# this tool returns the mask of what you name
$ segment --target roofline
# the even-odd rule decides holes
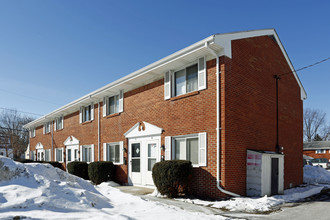
[[[300,80],[295,71],[286,51],[277,34],[274,28],[266,29],[252,30],[236,32],[217,34],[212,35],[189,46],[176,52],[142,68],[125,76],[94,91],[61,107],[31,122],[22,127],[27,129],[34,126],[39,123],[48,118],[52,120],[60,113],[74,106],[79,104],[90,100],[91,102],[101,100],[97,96],[108,90],[115,88],[126,82],[142,75],[158,67],[165,65],[172,60],[179,58],[184,55],[195,50],[205,47],[207,44],[216,43],[216,36],[229,36],[224,38],[224,41],[229,40],[230,42],[225,42],[225,44],[217,44],[226,49],[231,49],[231,45],[228,47],[226,47],[228,43],[231,44],[231,41],[236,39],[240,39],[259,36],[263,36],[271,34],[275,35],[276,40],[278,40],[279,45],[293,73],[302,92],[301,96],[302,100],[306,99],[307,95],[305,90],[302,85]],[[247,36],[240,37],[240,35],[245,33],[249,35]],[[231,57],[231,50],[229,54],[230,59]],[[227,55],[225,50],[224,55]],[[230,37],[231,34],[234,37]],[[262,33],[262,35],[258,33]]]
[[[212,35],[191,45],[159,60],[125,76],[94,91],[86,95],[67,104],[41,117],[25,125],[22,127],[27,129],[37,123],[49,117],[49,118],[53,118],[55,114],[65,110],[74,105],[93,98],[95,96],[101,93],[114,87],[118,86],[124,82],[144,74],[144,73],[164,64],[173,59],[194,50],[195,49],[205,45],[206,43],[210,43],[214,41],[214,36],[216,35]]]

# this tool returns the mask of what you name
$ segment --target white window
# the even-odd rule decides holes
[[[166,100],[172,97],[178,96],[195,91],[199,90],[206,89],[206,68],[205,57],[202,57],[197,60],[197,63],[184,68],[175,72],[169,71],[165,73],[164,82],[164,94]]]
[[[43,133],[46,134],[50,132],[51,124],[52,123],[48,122],[44,124],[43,129]]]
[[[94,105],[92,102],[90,105],[84,106],[80,108],[80,123],[81,123],[94,120]]]
[[[121,141],[122,142],[110,143],[104,143],[103,146],[103,160],[106,161],[110,161],[114,163],[115,164],[123,164],[123,142]]]
[[[55,119],[54,129],[55,131],[58,130],[63,129],[63,116],[61,116],[56,118]]]
[[[88,162],[88,163],[90,162],[94,162],[94,145],[85,145],[81,146],[81,161]]]
[[[316,152],[316,154],[325,154],[326,152],[326,150],[324,149],[317,149]]]
[[[45,161],[51,161],[51,150],[50,149],[46,149],[45,152]]]
[[[63,162],[63,148],[56,148],[55,151],[55,157],[56,161],[61,162]]]
[[[35,128],[31,128],[29,132],[30,136],[30,138],[35,137],[36,133]]]
[[[165,137],[165,159],[168,160],[172,159],[175,160],[187,160],[191,161],[193,166],[206,166],[207,162],[207,133],[200,133],[198,134],[188,135],[173,137]]]
[[[35,159],[35,151],[30,151],[29,159],[34,161]]]
[[[174,83],[175,85],[174,96],[177,96],[198,90],[198,65],[196,64],[176,72],[174,72],[174,77],[175,81]]]
[[[124,94],[123,90],[121,90],[118,95],[116,95],[109,97],[104,97],[103,104],[103,115],[105,118],[105,116],[117,113],[123,112],[123,98]]]

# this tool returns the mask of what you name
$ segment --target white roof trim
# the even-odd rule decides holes
[[[80,143],[78,139],[73,136],[69,136],[64,142],[65,147],[66,146],[73,145],[79,145],[79,143]]]
[[[114,93],[119,92],[119,90],[130,84],[135,84],[134,82],[142,79],[138,77],[150,77],[164,75],[155,72],[163,71],[165,67],[170,69],[172,68],[171,64],[181,60],[181,59],[201,53],[205,55],[213,55],[206,49],[206,45],[212,46],[218,50],[218,54],[227,56],[231,58],[232,54],[231,43],[232,40],[240,39],[259,36],[271,35],[275,37],[292,71],[297,82],[300,87],[302,100],[306,99],[307,95],[301,83],[285,50],[274,29],[265,29],[261,30],[257,30],[213,35],[168,56],[134,72],[113,82],[78,99],[62,107],[57,109],[50,113],[23,126],[25,128],[37,127],[47,121],[52,120],[61,115],[66,115],[78,111],[80,107],[94,101],[94,102],[98,102],[102,101],[103,97],[109,95],[109,93]]]
[[[263,30],[254,30],[250,31],[240,32],[221,34],[216,34],[215,37],[215,43],[220,45],[220,46],[224,48],[224,55],[230,58],[232,58],[232,53],[231,42],[234,40],[242,39],[260,36],[274,36],[291,70],[300,88],[301,94],[301,100],[305,100],[307,98],[307,94],[304,88],[303,87],[301,82],[286,52],[275,30],[276,29],[265,29]]]
[[[132,138],[137,137],[150,136],[159,135],[162,133],[163,129],[149,123],[143,121],[142,123],[139,122],[137,123],[124,134],[125,138]]]

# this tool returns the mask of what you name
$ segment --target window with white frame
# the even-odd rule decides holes
[[[43,129],[43,133],[46,134],[50,132],[51,124],[52,123],[48,122],[44,124]]]
[[[175,160],[187,160],[191,161],[193,166],[206,166],[207,162],[207,133],[203,132],[203,133],[187,135],[180,136],[170,137],[169,136],[165,137],[165,159],[168,160],[172,159]]]
[[[94,105],[92,102],[90,105],[84,106],[80,108],[80,123],[84,123],[85,122],[94,120]]]
[[[326,150],[324,149],[317,149],[316,152],[316,154],[325,154],[326,152]]]
[[[103,148],[104,161],[110,161],[114,163],[115,164],[123,164],[123,142],[121,141],[122,142],[110,143],[104,143]]]
[[[56,161],[61,162],[63,162],[63,148],[56,148],[55,151],[55,157]]]
[[[90,163],[88,162],[93,162],[94,160],[94,145],[84,145],[82,146],[81,147],[81,161],[87,162]]]
[[[195,91],[200,90],[206,89],[206,64],[205,57],[200,57],[196,63],[183,68],[176,71],[169,71],[165,72],[164,83],[164,93],[165,99],[169,99],[172,97],[178,96]]]
[[[51,161],[51,150],[50,149],[46,149],[45,152],[45,161]]]
[[[178,96],[181,95],[198,90],[198,65],[196,64],[194,65],[193,65],[183,69],[176,72],[174,72],[174,84],[175,82],[174,96]]]
[[[31,128],[29,132],[30,134],[30,138],[35,137],[36,133],[36,132],[35,128]]]
[[[123,90],[120,90],[118,95],[116,95],[109,97],[108,96],[104,97],[103,104],[103,116],[111,115],[117,113],[123,112],[123,98],[124,94]]]
[[[55,123],[54,127],[55,131],[58,130],[63,129],[63,116],[62,116],[55,118]]]

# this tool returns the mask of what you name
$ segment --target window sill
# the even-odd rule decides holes
[[[60,131],[64,130],[63,129],[63,128],[59,129],[56,129],[55,132]]]
[[[195,91],[193,92],[187,93],[179,96],[173,97],[169,100],[173,101],[181,99],[192,96],[198,95],[200,92],[199,91]]]
[[[92,120],[90,120],[88,121],[82,122],[81,124],[83,125],[88,124],[92,122]]]
[[[115,117],[120,115],[120,113],[115,113],[113,114],[107,115],[106,118],[110,118]]]

